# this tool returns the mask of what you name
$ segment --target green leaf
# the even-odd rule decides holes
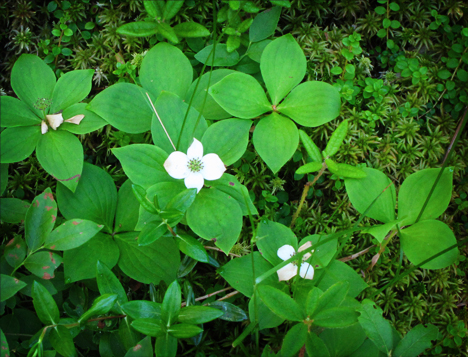
[[[42,111],[34,107],[37,101],[43,98],[47,100],[52,99],[52,93],[56,83],[56,78],[54,73],[50,67],[41,59],[38,56],[30,54],[22,54],[13,66],[11,73],[11,85],[18,98],[24,102],[35,114],[41,118],[43,117]]]
[[[431,220],[423,220],[401,231],[400,239],[402,248],[410,261],[415,265],[419,264],[423,261],[447,248],[456,244],[456,238],[450,227],[441,221]],[[425,269],[441,269],[449,266],[455,262],[458,256],[458,250],[456,247],[452,249],[427,263],[421,266]]]
[[[204,26],[198,23],[192,22],[186,22],[175,25],[173,29],[177,36],[185,38],[192,38],[205,37],[210,35],[210,31]]]
[[[125,36],[144,37],[151,36],[157,33],[158,31],[157,23],[148,21],[140,21],[128,23],[118,27],[116,31],[117,33]],[[151,1],[145,1],[146,4]]]
[[[361,169],[368,175],[364,178],[357,179],[345,178],[345,187],[351,202],[360,214],[364,213],[381,192],[383,193],[366,213],[368,217],[387,223],[395,220],[396,192],[391,180],[383,173],[377,169],[367,168]]]
[[[146,319],[144,318],[160,320],[161,316],[161,304],[152,301],[140,300],[133,300],[122,305],[121,307],[125,314],[129,315],[132,319]]]
[[[9,265],[15,268],[19,267],[23,261],[26,256],[27,251],[27,247],[25,242],[21,236],[16,236],[12,239],[5,245],[4,252],[4,256]]]
[[[154,337],[159,337],[164,335],[165,331],[162,321],[163,320],[151,318],[141,318],[132,322],[131,325],[134,329],[146,335]]]
[[[158,284],[162,279],[167,283],[171,282],[175,279],[180,263],[180,256],[176,245],[173,239],[168,237],[162,237],[152,244],[142,247],[138,246],[137,240],[138,232],[128,232],[130,233],[119,234],[114,236],[119,247],[120,253],[119,266],[125,274],[138,281],[147,284],[151,283]]]
[[[338,238],[336,238],[328,241],[315,248],[311,260],[307,261],[313,266],[316,267],[323,268],[333,259],[337,249]],[[314,246],[328,238],[328,235],[315,234],[307,236],[300,241],[299,246],[301,246],[309,240],[312,244]]]
[[[451,72],[450,72],[446,69],[439,71],[437,74],[439,78],[445,80],[451,77]]]
[[[289,8],[291,7],[291,3],[287,0],[270,0],[270,1],[273,5],[277,5],[283,7]]]
[[[76,248],[87,242],[99,232],[103,227],[103,225],[99,225],[89,220],[75,219],[77,220],[69,220],[58,227],[46,238],[44,247],[53,250],[62,250],[62,251]]]
[[[380,242],[378,243],[382,243],[384,239],[391,230],[395,228],[397,224],[401,222],[401,220],[396,220],[388,222],[382,225],[376,225],[366,228],[365,228],[360,232],[370,234]]]
[[[138,185],[132,184],[132,189],[133,193],[141,207],[148,212],[155,215],[159,213],[158,212],[157,208],[154,206],[153,202],[149,201],[146,196],[147,195],[146,190],[142,187]]]
[[[223,315],[220,316],[219,319],[227,321],[238,322],[246,320],[248,318],[246,314],[242,309],[237,306],[227,302],[223,301],[215,301],[207,304],[211,306],[223,312]]]
[[[178,316],[178,322],[186,324],[200,324],[208,322],[213,320],[223,315],[225,313],[219,309],[205,306],[187,306],[189,307],[182,308]]]
[[[85,323],[89,319],[94,316],[101,315],[108,313],[112,308],[118,297],[118,294],[103,294],[94,300],[91,308],[82,315],[80,317],[78,321],[80,324]]]
[[[258,293],[263,302],[277,315],[287,320],[292,321],[303,321],[305,317],[299,305],[288,295],[280,290],[268,285],[258,285],[257,287]]]
[[[389,8],[393,11],[398,11],[400,10],[400,6],[396,3],[395,2],[391,2],[389,5]]]
[[[272,114],[261,119],[256,126],[253,136],[253,142],[256,150],[260,156],[271,170],[276,173],[286,164],[296,151],[299,143],[299,136],[297,127],[290,119],[276,113]]]
[[[302,323],[298,323],[291,328],[287,333],[283,341],[281,349],[281,356],[287,357],[288,356],[295,356],[306,342],[308,333],[307,330],[307,325]]]
[[[336,165],[336,170],[331,172],[341,177],[348,178],[365,178],[367,175],[365,171],[364,171],[360,168],[346,164],[338,163]]]
[[[172,43],[177,44],[179,41],[177,36],[171,26],[166,23],[162,22],[156,22],[157,29],[159,33]]]
[[[25,225],[25,239],[28,246],[31,251],[38,249],[44,242],[46,238],[53,229],[57,215],[57,206],[50,188],[47,188],[44,192],[34,198],[34,199],[26,214]]]
[[[242,227],[242,212],[240,206],[233,198],[222,192],[217,190],[201,190],[198,194],[196,200],[188,210],[186,215],[187,223],[196,234],[205,239],[215,241],[215,243],[224,253],[228,254],[230,250],[237,241]]]
[[[234,259],[225,264],[219,271],[219,274],[228,282],[230,286],[246,296],[250,298],[254,294],[253,285],[252,258],[249,255]],[[259,252],[254,252],[255,278],[270,270],[273,266],[262,257]],[[277,275],[272,275],[259,284],[275,284],[279,286]]]
[[[268,44],[272,42],[271,40],[263,40],[263,41],[252,43],[252,44],[247,54],[252,60],[258,63],[262,62],[261,61],[261,57],[265,48]]]
[[[367,299],[362,302],[361,307],[358,311],[361,313],[358,319],[361,326],[362,326],[370,340],[377,346],[379,350],[387,355],[392,351],[394,342],[393,339],[392,327],[389,322],[382,316],[383,310],[377,307],[373,301]]]
[[[312,299],[313,295],[313,290],[308,294],[307,303],[307,314],[312,317],[319,314],[325,310],[329,310],[336,307],[339,307],[344,300],[348,293],[349,289],[349,285],[347,281],[342,281],[333,285],[324,292],[319,298],[316,302]]]
[[[426,328],[423,324],[419,324],[407,333],[405,337],[400,341],[394,350],[393,356],[398,357],[415,357],[421,354],[427,349],[431,347],[431,341],[437,339],[439,331],[437,327],[429,323]]]
[[[150,1],[144,0],[146,1],[143,1],[145,9],[150,16],[157,18],[162,17],[165,5],[165,2],[161,1],[157,1],[149,0]]]
[[[30,156],[34,150],[41,136],[41,131],[40,126],[28,126],[24,127],[17,127],[7,128],[0,133],[0,146],[2,149],[0,155],[0,159],[1,163],[13,163],[21,161]]]
[[[168,156],[166,152],[157,146],[146,144],[134,144],[119,148],[113,149],[112,151],[119,161],[120,161],[125,173],[133,183],[147,189],[155,184],[155,182],[172,180],[166,171],[163,165]]]
[[[282,224],[267,220],[262,220],[258,226],[257,231],[257,244],[259,251],[265,259],[271,263],[274,266],[284,261],[277,256],[278,249],[285,245],[291,245],[297,251],[297,238],[294,234],[291,229]]]
[[[0,220],[7,223],[19,223],[24,220],[28,209],[31,205],[27,202],[16,198],[0,198]]]
[[[53,325],[58,323],[60,318],[60,314],[57,306],[51,294],[42,285],[35,281],[33,284],[32,291],[33,304],[36,311],[37,315],[41,322],[47,325]]]
[[[349,356],[353,352],[363,343],[366,338],[366,336],[361,326],[357,323],[348,327],[342,328],[336,328],[326,329],[320,334],[320,338],[325,344],[326,348],[329,352],[329,356]]]
[[[240,42],[240,37],[235,35],[230,35],[227,40],[226,43],[226,49],[228,53],[231,53],[239,48],[241,41]]]
[[[267,90],[270,95],[272,102],[275,106],[297,85],[301,82],[305,75],[306,71],[306,59],[304,53],[291,34],[287,34],[271,42],[265,49],[262,56],[260,65],[262,74]]]
[[[336,118],[340,114],[341,102],[340,95],[337,89],[331,85],[327,83],[315,81],[310,81],[301,84],[294,88],[281,104],[278,105],[278,109],[281,113],[290,117],[299,124],[308,127],[316,127],[326,123]],[[262,57],[262,61],[265,59],[265,53]]]
[[[10,354],[8,342],[2,330],[0,328],[0,357],[9,357]]]
[[[459,69],[457,72],[457,78],[461,81],[463,82],[467,82],[468,80],[468,73],[467,71],[463,69]]]
[[[124,357],[144,357],[153,356],[153,349],[150,336],[147,336],[136,344],[135,346],[130,348],[127,352]]]
[[[351,354],[348,356],[351,357],[374,356],[377,357],[386,357],[387,355],[380,351],[379,350],[375,344],[370,339],[366,339],[357,350],[356,350]]]
[[[65,327],[61,325],[53,327],[50,332],[49,338],[52,346],[57,352],[64,356],[74,357],[77,356],[76,350],[73,342],[73,338],[70,330]]]
[[[10,127],[25,126],[36,125],[40,124],[41,120],[30,110],[28,106],[16,98],[8,96],[0,96],[0,113],[2,120],[1,127]]]
[[[184,1],[185,0],[166,0],[166,5],[163,12],[163,19],[167,22],[177,14],[183,5]]]
[[[65,251],[63,259],[65,276],[65,282],[70,283],[85,279],[96,278],[96,265],[98,261],[110,268],[114,267],[119,259],[119,248],[111,236],[99,232],[97,235],[84,244],[77,248],[71,250]]]
[[[62,257],[55,253],[48,251],[41,251],[28,256],[24,263],[24,265],[30,272],[39,277],[46,280],[53,279],[55,276],[55,271],[62,262]]]
[[[71,123],[64,122],[59,128],[58,130],[65,130],[70,132],[74,134],[86,134],[97,130],[108,124],[105,120],[96,114],[86,109],[88,103],[79,103],[70,106],[63,111],[63,117],[65,120],[71,118],[76,115],[82,114],[84,117],[80,124],[78,125]]]
[[[47,172],[73,192],[75,191],[82,172],[84,159],[82,146],[79,140],[71,133],[64,131],[58,131],[50,130],[46,134],[42,135],[37,146],[36,153],[38,160],[41,165]]]
[[[138,236],[138,246],[146,246],[153,243],[166,233],[168,229],[167,224],[159,219],[154,220],[156,221],[148,222],[143,228],[141,232]]]
[[[191,257],[191,258],[208,264],[209,260],[208,254],[202,244],[194,238],[188,235],[184,234],[178,234],[176,238],[176,242],[178,247],[181,252]]]
[[[239,53],[236,51],[229,53],[226,44],[217,44],[215,50],[213,63],[213,56],[212,52],[213,48],[213,45],[210,45],[204,48],[195,55],[195,59],[196,59],[203,64],[207,64],[209,66],[217,66],[228,67],[236,65],[240,61]]]
[[[49,110],[50,113],[56,113],[72,105],[81,101],[89,95],[92,85],[92,80],[94,73],[94,69],[88,69],[86,70],[76,70],[66,73],[59,78],[55,86],[52,96],[52,103]]]
[[[403,225],[408,225],[415,222],[440,172],[440,168],[425,169],[412,174],[406,178],[400,188],[398,196],[398,218],[405,219]],[[447,208],[450,202],[452,192],[453,168],[447,167],[444,171],[434,190],[428,203],[425,209],[419,220],[434,219],[440,216]]]
[[[22,289],[27,285],[25,282],[18,280],[18,279],[7,275],[1,274],[0,277],[0,285],[1,289],[0,302],[6,301],[8,299],[15,295],[18,291]]]
[[[209,153],[214,153],[218,155],[226,166],[231,165],[241,158],[246,151],[249,139],[249,133],[252,123],[251,121],[236,119],[227,119],[215,123],[208,127],[201,141],[203,145],[205,155]]]
[[[168,326],[166,327],[172,326],[177,320],[181,307],[181,290],[177,280],[174,280],[169,286],[165,294],[162,304],[161,318],[163,322]]]
[[[263,89],[255,78],[244,73],[236,72],[225,77],[217,83],[210,87],[209,93],[222,108],[232,115],[244,119],[251,119],[271,110],[271,105],[268,100]]]
[[[274,328],[279,326],[284,323],[285,319],[278,316],[270,310],[260,298],[258,295],[258,292],[256,292],[254,298],[253,295],[249,302],[249,316],[251,322],[256,321],[258,324],[259,329],[270,328]]]
[[[120,188],[118,192],[117,203],[114,227],[114,232],[133,231],[138,221],[138,212],[140,205],[138,201],[133,193],[132,187],[132,183],[130,180],[126,180]]]
[[[163,92],[155,103],[155,107],[174,145],[176,145],[177,150],[185,153],[193,142],[194,137],[200,140],[207,128],[206,120],[202,117],[198,120],[199,114],[195,108],[191,107],[186,118],[185,125],[183,124],[186,113],[188,109],[188,105],[180,98],[175,94],[167,92]],[[153,116],[151,130],[153,141],[157,146],[169,153],[174,151],[173,147],[166,134],[157,117]]]
[[[347,135],[348,129],[348,120],[344,120],[335,130],[328,141],[327,145],[324,151],[324,156],[331,157],[336,154],[339,150],[339,149]]]
[[[336,307],[334,308],[328,309],[320,312],[314,316],[314,324],[318,326],[329,328],[341,328],[349,326],[355,324],[359,315],[354,308],[346,307]]]
[[[155,356],[158,357],[175,357],[177,352],[177,338],[176,338],[169,334],[165,334],[167,335],[161,337],[157,337],[155,345]]]
[[[320,150],[317,146],[312,140],[307,133],[302,130],[299,130],[299,136],[303,145],[312,161],[317,162],[322,162],[323,160],[322,154]]]
[[[5,191],[8,184],[8,171],[9,165],[7,164],[0,164],[0,195],[4,195],[3,194]],[[1,203],[0,205],[0,210],[1,212]],[[1,217],[1,213],[0,212],[0,217]]]
[[[308,355],[312,357],[329,357],[331,356],[326,345],[325,345],[324,341],[313,332],[309,332],[307,337],[306,346],[306,350]]]
[[[267,38],[274,34],[275,31],[278,24],[279,18],[281,14],[281,7],[276,6],[260,13],[255,17],[249,31],[249,40],[252,42],[258,42]]]
[[[62,214],[66,219],[70,220],[74,218],[78,218],[92,221],[98,224],[104,224],[110,233],[112,230],[117,201],[117,192],[113,181],[110,175],[100,168],[91,164],[85,163],[83,167],[83,171],[80,180],[80,184],[73,193],[62,185],[58,185],[57,190],[57,200]]]
[[[193,337],[203,332],[203,329],[198,326],[189,324],[179,324],[171,326],[167,331],[174,337],[177,338],[188,338]]]
[[[228,75],[234,73],[234,71],[229,69],[219,69],[205,73],[201,78],[199,83],[197,78],[192,84],[186,94],[185,98],[185,102],[188,103],[192,100],[192,105],[198,112],[202,112],[202,115],[207,119],[225,119],[230,117],[230,114],[225,111],[213,98],[212,96],[206,93],[208,91],[209,87],[215,84]]]
[[[153,113],[150,104],[146,95],[147,90],[130,83],[117,83],[107,88],[103,91],[97,94],[90,103],[87,108],[101,117],[117,129],[132,134],[143,133],[150,130]],[[144,82],[142,77],[142,84]]]
[[[116,304],[113,306],[112,311],[118,314],[124,313],[120,306],[128,302],[128,299],[124,289],[121,284],[119,280],[109,268],[105,264],[98,261],[97,264],[97,270],[96,277],[100,295],[109,294],[116,294],[117,296]]]

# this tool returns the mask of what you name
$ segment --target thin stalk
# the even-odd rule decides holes
[[[176,147],[173,142],[160,117],[150,98],[148,93],[146,91],[146,94],[151,105],[153,110],[155,113],[163,129],[171,144],[175,151],[177,151]],[[180,139],[180,136],[179,137]]]

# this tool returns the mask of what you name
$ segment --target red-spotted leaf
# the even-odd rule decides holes
[[[57,215],[57,204],[49,187],[45,191],[34,198],[26,214],[25,225],[25,239],[28,246],[31,251],[35,250],[41,246],[49,234],[53,229]]]
[[[7,275],[1,274],[0,277],[0,285],[1,291],[0,298],[0,302],[2,302],[8,299],[16,294],[16,292],[20,290],[26,286],[27,284],[13,277]]]
[[[4,252],[4,256],[6,260],[11,266],[15,268],[19,266],[23,261],[26,256],[27,251],[27,247],[25,242],[20,236],[16,236],[16,237],[9,241],[5,248]]]
[[[58,227],[46,238],[45,247],[52,250],[67,250],[76,248],[80,246],[96,235],[104,226],[88,220],[77,219],[67,221]]]
[[[62,257],[55,253],[48,251],[41,251],[28,257],[24,264],[25,266],[30,272],[39,277],[47,280],[55,278],[55,270],[62,262]]]

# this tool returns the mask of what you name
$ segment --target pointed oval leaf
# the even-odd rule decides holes
[[[333,308],[324,310],[320,312],[314,316],[314,324],[318,326],[330,328],[341,328],[349,326],[355,324],[359,315],[354,308],[346,307],[335,307]]]
[[[27,126],[40,124],[41,122],[40,118],[31,111],[28,106],[16,98],[8,96],[0,96],[0,116],[2,119],[1,127],[8,127]]]
[[[150,21],[136,21],[138,22],[133,22],[122,25],[117,28],[117,33],[125,36],[144,37],[150,36],[156,34],[158,31],[157,23]],[[145,3],[152,3],[155,1],[145,1]]]
[[[297,169],[295,173],[298,174],[306,174],[319,171],[322,169],[323,165],[323,163],[321,162],[312,162],[301,166]]]
[[[54,227],[57,214],[57,204],[49,187],[44,192],[34,198],[34,199],[26,214],[25,225],[25,239],[28,246],[31,251],[38,249],[43,243]]]
[[[148,336],[157,337],[163,336],[165,334],[165,330],[161,319],[147,318],[140,318],[132,321],[131,326],[136,330]]]
[[[12,239],[5,245],[4,252],[4,256],[9,265],[15,268],[19,267],[23,261],[26,256],[27,251],[27,247],[25,242],[20,235]]]
[[[338,282],[325,291],[320,297],[315,305],[313,310],[308,310],[307,313],[312,317],[321,312],[322,311],[337,307],[341,304],[347,295],[349,290],[349,286],[348,282]]]
[[[1,289],[0,302],[2,302],[10,298],[16,294],[19,290],[23,289],[27,285],[25,282],[21,281],[18,279],[7,275],[1,274],[0,277],[0,287]]]
[[[294,123],[290,119],[276,113],[272,114],[261,119],[255,128],[253,136],[253,142],[256,150],[260,156],[274,173],[277,173],[293,155],[298,147],[299,139],[298,129]]]
[[[116,211],[114,227],[114,232],[131,231],[135,230],[135,227],[138,221],[139,213],[139,209],[140,205],[133,192],[132,187],[132,183],[128,178],[120,188],[118,192],[117,204]]]
[[[174,26],[173,29],[175,33],[178,37],[188,38],[192,38],[205,37],[210,35],[210,31],[204,26],[198,23],[192,22],[184,22]]]
[[[162,22],[156,22],[156,25],[158,33],[163,36],[170,42],[176,45],[179,41],[177,36],[172,27],[166,23]],[[165,42],[160,42],[163,43]]]
[[[55,253],[48,251],[41,251],[31,255],[25,260],[24,265],[30,272],[39,277],[46,280],[53,279],[55,276],[55,271],[62,262],[62,257]]]
[[[147,222],[147,223],[138,235],[138,246],[146,246],[155,242],[166,233],[168,229],[166,223],[159,219],[154,220],[156,221]]]
[[[238,51],[228,52],[226,44],[217,44],[215,48],[214,55],[214,62],[213,59],[213,45],[210,45],[204,48],[195,55],[195,59],[202,63],[212,67],[218,66],[227,67],[234,66],[238,63],[240,59]]]
[[[237,322],[247,320],[248,318],[247,314],[239,307],[233,304],[223,301],[215,301],[208,304],[210,306],[221,311],[223,314],[218,318],[226,321]]]
[[[305,345],[307,338],[307,325],[302,323],[298,323],[291,328],[287,333],[283,341],[281,349],[281,356],[287,357],[288,356],[295,356],[300,349]]]
[[[322,162],[323,160],[322,154],[320,150],[307,133],[302,130],[299,130],[299,136],[302,143],[312,161],[317,162]]]
[[[143,319],[147,318],[161,320],[161,304],[152,301],[140,300],[134,300],[126,303],[121,306],[121,307],[125,314],[129,315],[132,319]]]
[[[95,113],[90,111],[86,109],[88,105],[87,103],[78,103],[68,107],[63,111],[62,115],[65,120],[71,118],[76,115],[85,115],[79,125],[74,124],[65,122],[61,124],[58,130],[65,130],[70,132],[74,134],[85,134],[90,133],[99,129],[108,124],[105,120]]]
[[[37,314],[42,323],[49,325],[57,324],[60,318],[60,314],[57,306],[51,294],[47,290],[47,289],[37,282],[35,280],[33,283],[32,292],[33,304]]]
[[[203,246],[199,241],[192,237],[186,234],[178,234],[176,238],[176,242],[178,247],[181,252],[187,255],[196,260],[201,262],[208,263],[209,259],[208,254]]]
[[[398,344],[394,349],[393,356],[398,357],[416,357],[422,353],[432,345],[431,341],[437,339],[439,332],[437,327],[429,323],[426,328],[423,324],[419,324],[407,333],[407,334]]]
[[[88,311],[81,315],[78,321],[80,324],[84,323],[89,319],[94,316],[101,315],[108,313],[112,308],[114,304],[118,297],[118,294],[103,294],[94,300],[92,305]]]
[[[178,338],[188,338],[193,337],[203,332],[203,329],[198,326],[190,324],[186,324],[182,323],[181,324],[177,324],[172,326],[167,330],[173,337]]]
[[[118,314],[124,313],[120,307],[128,301],[128,299],[124,289],[118,279],[110,269],[102,262],[98,261],[97,266],[96,278],[99,291],[101,295],[108,294],[117,294],[117,299],[115,304],[112,308],[112,311]]]
[[[150,336],[147,336],[136,344],[136,345],[130,348],[127,352],[124,357],[144,357],[153,356],[153,349],[152,345],[151,338]]]
[[[262,55],[260,66],[262,75],[273,105],[277,105],[291,90],[303,80],[306,72],[306,58],[301,48],[291,34],[287,34],[271,42],[265,49]]]
[[[50,332],[49,338],[52,346],[57,352],[64,356],[68,356],[73,357],[78,356],[74,345],[73,338],[71,334],[69,329],[62,325],[58,325],[53,327]]]
[[[1,163],[15,163],[23,160],[30,156],[36,147],[37,144],[41,138],[41,132],[40,125],[33,126],[24,126],[7,128],[0,133],[0,146],[2,149],[0,153],[0,159]]]
[[[103,225],[99,225],[89,220],[76,219],[74,220],[69,220],[58,227],[46,238],[44,247],[53,250],[62,250],[62,251],[76,248],[85,243],[97,234],[103,227]]]
[[[213,320],[223,315],[225,313],[219,309],[205,306],[187,306],[189,307],[182,308],[178,316],[178,322],[186,324],[200,324],[208,322]]]
[[[300,306],[288,295],[282,291],[271,286],[264,285],[257,286],[259,296],[266,305],[277,315],[287,320],[292,321],[303,321],[305,318]]]
[[[181,307],[181,289],[176,279],[169,286],[164,296],[161,308],[162,309],[161,314],[161,318],[163,322],[168,326],[166,327],[172,326],[177,320]]]
[[[278,249],[285,245],[292,245],[296,251],[297,249],[297,238],[294,234],[291,229],[282,224],[275,222],[266,220],[262,220],[258,226],[257,231],[257,244],[259,251],[265,259],[269,261],[273,266],[283,262],[283,260],[277,256]]]
[[[89,69],[85,70],[76,70],[66,73],[59,78],[55,86],[52,96],[52,103],[49,112],[52,113],[56,113],[72,105],[81,101],[87,97],[91,90],[92,84],[92,80],[94,73],[94,69]]]
[[[31,205],[27,202],[16,198],[0,198],[0,218],[3,222],[10,223],[19,223],[24,220],[28,209]]]
[[[339,149],[347,135],[348,129],[348,120],[344,120],[335,130],[332,134],[330,138],[324,151],[324,155],[328,157],[330,157],[337,153]]]
[[[265,39],[274,34],[281,14],[281,7],[276,6],[260,13],[255,17],[249,31],[249,38],[251,42],[257,42]]]
[[[244,119],[250,119],[272,110],[271,103],[269,102],[263,89],[255,78],[245,73],[237,72],[225,77],[217,83],[210,87],[209,93],[221,107],[233,116]]]
[[[299,124],[308,127],[316,127],[324,124],[336,118],[340,114],[341,102],[340,95],[336,88],[327,83],[316,81],[310,81],[301,84],[294,88],[284,101],[278,105],[278,110],[282,113],[290,117]],[[265,55],[263,54],[262,61]]]
[[[393,338],[392,327],[389,322],[382,316],[383,310],[376,306],[374,302],[366,299],[362,303],[361,308],[358,310],[361,314],[358,319],[361,326],[362,326],[370,340],[375,344],[380,351],[388,355],[393,348],[394,344]]]
[[[350,165],[341,163],[337,163],[336,166],[337,170],[333,173],[341,177],[348,178],[365,178],[367,175],[365,171],[364,171],[360,168]]]

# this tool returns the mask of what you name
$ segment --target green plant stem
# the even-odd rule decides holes
[[[313,181],[310,181],[305,184],[301,198],[297,209],[292,218],[291,225],[290,223],[290,227],[291,229],[294,225],[298,217],[303,205],[306,198],[309,190],[318,180],[322,175],[327,167],[328,166],[324,163],[323,162],[322,168],[314,179]]]

